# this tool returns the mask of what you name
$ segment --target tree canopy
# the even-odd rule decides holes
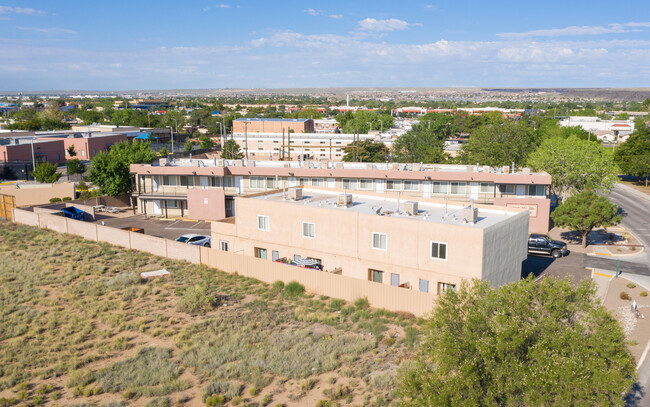
[[[359,110],[353,114],[349,112],[337,118],[341,125],[343,133],[356,133],[367,134],[370,130],[379,131],[382,127],[386,130],[393,126],[394,118],[388,114],[379,114],[373,111],[363,110]]]
[[[530,153],[536,149],[540,142],[538,133],[525,122],[517,123],[509,121],[505,121],[501,123],[483,126],[476,129],[470,138],[468,143],[464,145],[461,155],[462,162],[466,164],[474,164],[487,165],[496,167],[509,165],[513,162],[518,166],[525,164]]]
[[[450,290],[439,297],[432,315],[424,324],[423,337],[415,362],[401,371],[399,392],[404,406],[492,406],[521,405],[533,406],[552,405],[624,405],[621,394],[630,390],[635,381],[635,363],[624,342],[625,336],[618,322],[595,298],[593,282],[587,280],[576,286],[569,280],[549,278],[536,282],[531,278],[493,289],[487,281],[463,282],[456,293]]]
[[[345,154],[343,157],[343,161],[348,162],[385,162],[388,154],[388,149],[383,142],[367,139],[350,143],[343,147],[343,151]]]
[[[623,172],[629,175],[636,176],[641,179],[645,179],[647,187],[647,181],[650,174],[650,130],[645,126],[645,122],[637,123],[635,132],[623,143],[616,150],[613,158]]]
[[[71,175],[79,174],[83,174],[86,170],[86,165],[83,163],[78,159],[71,159],[66,162],[67,174],[69,179]]]
[[[533,169],[548,172],[552,177],[551,192],[563,198],[590,188],[605,191],[610,191],[618,180],[618,170],[612,158],[611,151],[604,148],[598,144],[576,138],[574,135],[566,139],[559,137],[553,137],[544,141],[530,156],[528,163]]]
[[[224,144],[222,147],[221,157],[225,159],[239,159],[243,158],[243,154],[240,150],[240,146],[235,140],[229,139]]]
[[[580,193],[572,196],[562,203],[553,212],[551,216],[556,225],[560,227],[566,227],[579,233],[582,238],[582,246],[586,248],[588,235],[595,227],[608,227],[618,224],[621,220],[621,216],[617,214],[618,207],[606,198],[600,196],[592,191],[584,191]]]
[[[131,192],[132,188],[132,182],[130,170],[130,164],[139,163],[148,163],[154,160],[157,156],[155,152],[151,150],[149,142],[138,141],[132,142],[125,141],[114,145],[109,150],[100,152],[92,159],[90,172],[88,177],[95,185],[99,186],[101,193],[113,196],[120,196]]]
[[[437,122],[431,127],[429,123],[420,122],[420,124],[414,126],[408,131],[396,139],[392,146],[392,161],[401,162],[407,162],[440,163],[446,160],[447,156],[444,152],[444,140],[454,133],[454,129],[445,123]]]
[[[57,172],[57,167],[50,163],[46,161],[41,163],[36,164],[34,171],[33,170],[32,175],[37,182],[42,183],[53,183],[57,181],[61,176],[61,174]]]

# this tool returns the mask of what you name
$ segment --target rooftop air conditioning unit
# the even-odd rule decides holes
[[[159,165],[162,166],[167,166],[169,161],[169,159],[167,158],[161,158],[159,161]]]
[[[352,195],[350,194],[342,194],[338,196],[338,201],[337,206],[342,207],[348,207],[352,205]]]
[[[509,173],[510,171],[510,167],[508,166],[503,166],[502,169],[503,173]]]
[[[302,188],[290,188],[288,191],[288,196],[290,200],[295,201],[302,199]]]
[[[464,207],[462,211],[463,219],[464,222],[475,224],[478,220],[478,208],[473,207],[473,205],[469,205],[468,207]]]
[[[525,175],[530,175],[531,171],[530,168],[522,168],[522,173]]]
[[[418,202],[414,201],[407,201],[405,202],[404,203],[404,211],[407,215],[412,216],[416,216],[418,213]]]

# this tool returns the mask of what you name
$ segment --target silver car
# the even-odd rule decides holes
[[[194,234],[184,234],[177,238],[176,241],[183,243],[207,247],[211,247],[211,237],[202,235]]]

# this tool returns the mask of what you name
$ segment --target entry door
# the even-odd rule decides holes
[[[235,185],[236,193],[241,194],[243,193],[243,176],[235,176]]]
[[[422,186],[422,196],[426,198],[430,198],[431,196],[431,181],[423,181]]]
[[[209,185],[209,181],[207,176],[201,176],[200,179],[200,185],[201,189],[206,189]]]
[[[161,202],[160,200],[154,200],[152,201],[153,205],[153,214],[156,215],[162,215]]]
[[[470,199],[473,200],[478,200],[479,196],[479,186],[478,182],[470,182]]]
[[[327,187],[330,188],[336,188],[336,179],[334,178],[327,178]]]
[[[384,180],[380,179],[377,179],[375,182],[376,193],[383,193],[384,191]]]
[[[295,187],[297,185],[296,178],[294,177],[289,177],[288,180],[288,186],[291,187]]]

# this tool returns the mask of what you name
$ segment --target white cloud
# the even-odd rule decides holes
[[[20,14],[38,16],[43,16],[47,14],[46,12],[41,10],[37,10],[32,8],[12,7],[8,6],[0,6],[0,14]]]
[[[321,14],[322,12],[320,10],[316,10],[312,8],[311,8],[304,10],[304,12],[312,16],[317,16]]]
[[[393,18],[389,19],[379,20],[372,18],[367,18],[358,22],[359,28],[364,31],[381,32],[387,32],[403,30],[407,29],[411,24],[405,21]]]
[[[639,31],[638,28],[642,28],[650,27],[650,22],[631,22],[620,24],[610,24],[606,26],[572,26],[561,28],[533,30],[524,32],[509,32],[496,34],[497,36],[505,38],[548,37],[575,36],[592,35],[615,34]]]
[[[328,17],[335,19],[340,19],[344,16],[341,14],[330,14]]]
[[[53,35],[64,34],[68,34],[73,35],[78,33],[74,30],[62,28],[53,28],[31,27],[24,27],[20,26],[15,28],[19,29],[18,30],[35,32],[44,34]]]
[[[203,8],[203,11],[207,12],[208,11],[212,8],[228,9],[232,7],[231,6],[227,4],[218,4],[211,6],[207,6]]]

